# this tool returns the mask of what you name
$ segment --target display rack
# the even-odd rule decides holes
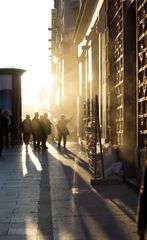
[[[89,163],[89,169],[91,172],[93,176],[93,181],[104,178],[104,171],[103,156],[101,138],[101,132],[99,119],[99,115],[98,98],[96,94],[95,101],[96,102],[92,102],[92,106],[93,112],[92,118],[88,118],[89,120],[87,121],[86,128],[86,133],[87,151]]]

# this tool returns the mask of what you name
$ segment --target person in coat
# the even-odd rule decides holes
[[[40,121],[41,125],[42,132],[41,136],[42,135],[41,139],[42,137],[42,149],[48,149],[48,147],[46,145],[47,139],[49,134],[50,136],[51,132],[51,127],[52,123],[51,122],[48,118],[48,113],[44,113],[44,114]]]
[[[30,140],[30,138],[32,131],[32,123],[30,117],[30,115],[26,115],[26,119],[24,120],[23,120],[22,124],[22,128],[23,140],[24,144],[25,142],[26,148],[27,148],[29,144]]]
[[[62,114],[58,122],[57,123],[56,128],[57,126],[58,134],[58,148],[60,149],[62,137],[63,139],[63,147],[66,148],[67,136],[68,134],[69,136],[69,132],[67,127],[67,123],[71,121],[72,118],[68,119],[65,119],[65,115],[63,114]]]
[[[33,140],[33,144],[34,150],[38,149],[38,150],[40,149],[41,133],[41,126],[39,117],[39,113],[37,112],[35,112],[34,117],[32,120],[32,130]]]
[[[138,203],[137,221],[137,226],[138,234],[140,235],[140,239],[142,239],[143,240],[146,232],[147,222],[147,160],[146,158],[144,173],[142,183],[140,189]]]

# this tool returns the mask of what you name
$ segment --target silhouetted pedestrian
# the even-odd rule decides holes
[[[50,136],[51,132],[51,127],[52,123],[51,122],[48,118],[48,113],[44,113],[44,115],[42,121],[42,128],[43,132],[42,145],[43,150],[44,149],[48,149],[48,147],[46,146],[46,142],[49,134]]]
[[[32,120],[32,129],[33,141],[33,145],[34,149],[40,149],[41,132],[41,127],[39,117],[39,113],[37,112],[35,112],[34,117]]]
[[[31,133],[32,133],[32,123],[30,117],[30,115],[26,115],[26,119],[22,121],[22,126],[23,140],[24,144],[25,142],[26,147],[29,145]]]
[[[44,116],[42,115],[41,114],[39,119],[40,123],[40,143],[42,148],[43,144],[43,143],[46,136],[44,130],[44,122],[43,124]]]
[[[4,144],[6,148],[8,148],[10,144],[11,137],[12,131],[12,117],[9,113],[9,112],[5,110],[2,115],[3,115],[3,128],[4,140]]]
[[[144,173],[142,183],[140,189],[138,205],[138,214],[137,223],[138,233],[140,237],[140,239],[142,239],[143,240],[146,232],[147,222],[147,161],[146,159]]]
[[[2,115],[2,111],[0,108],[0,156],[2,156],[3,142],[3,120]]]
[[[63,145],[65,149],[66,147],[67,135],[69,135],[69,132],[67,127],[67,123],[71,121],[71,117],[70,119],[65,119],[65,115],[63,114],[62,114],[56,126],[58,131],[58,148],[60,149],[62,137],[63,139]]]

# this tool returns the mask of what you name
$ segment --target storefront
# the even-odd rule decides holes
[[[83,15],[79,13],[78,26],[75,25],[74,40],[78,47],[79,67],[79,84],[80,88],[78,101],[79,125],[79,141],[87,147],[93,142],[93,147],[89,150],[94,157],[96,147],[95,126],[96,110],[95,101],[95,96],[98,96],[99,126],[101,130],[101,140],[104,147],[108,144],[116,149],[116,155],[117,161],[122,161],[123,175],[126,180],[134,180],[134,184],[138,184],[138,173],[139,173],[147,154],[147,125],[146,116],[147,112],[146,89],[147,85],[146,76],[146,39],[146,27],[145,23],[146,19],[145,9],[146,1],[123,1],[119,0],[109,1],[104,1],[100,1],[90,6],[88,2],[83,1],[85,8],[81,6],[81,11],[84,9]],[[93,131],[91,128],[93,125]]]

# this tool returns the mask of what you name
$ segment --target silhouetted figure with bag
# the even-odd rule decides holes
[[[145,238],[147,223],[147,160],[146,160],[144,172],[142,183],[140,189],[138,204],[137,221],[138,234],[139,234],[141,240],[144,240]]]
[[[61,117],[58,122],[56,126],[58,131],[58,148],[60,149],[62,137],[63,139],[63,147],[66,148],[67,135],[69,135],[69,132],[67,127],[67,123],[71,121],[71,117],[70,119],[65,119],[65,115],[63,114],[62,113]]]

